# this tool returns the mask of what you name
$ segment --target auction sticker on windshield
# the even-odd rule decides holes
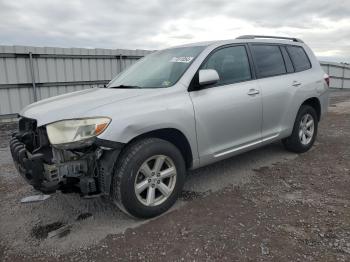
[[[172,62],[186,63],[190,63],[193,59],[195,57],[186,56],[184,57],[174,57],[169,61]]]

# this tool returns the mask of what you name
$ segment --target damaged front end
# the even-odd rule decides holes
[[[45,126],[37,127],[36,120],[23,117],[19,118],[19,125],[18,132],[13,133],[10,143],[11,153],[16,167],[19,173],[36,189],[45,193],[51,193],[60,190],[63,192],[79,192],[83,195],[105,194],[109,195],[113,167],[124,144],[111,141],[102,140],[97,138],[90,139],[88,143],[80,143],[75,147],[56,147],[50,144]]]

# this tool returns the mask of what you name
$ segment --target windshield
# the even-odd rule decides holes
[[[174,85],[180,78],[194,60],[205,47],[206,46],[195,46],[191,47],[185,47],[168,49],[156,52],[146,56],[130,67],[119,75],[109,83],[108,87],[113,88],[165,88]]]

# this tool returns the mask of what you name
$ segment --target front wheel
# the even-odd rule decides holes
[[[156,138],[148,138],[134,142],[129,145],[122,153],[119,159],[113,176],[111,197],[121,210],[136,217],[145,218],[153,217],[165,212],[174,204],[183,187],[186,172],[184,159],[176,146],[164,140]]]
[[[298,113],[296,118],[291,136],[283,140],[282,141],[285,146],[287,150],[298,153],[302,153],[308,151],[313,145],[317,135],[318,125],[318,121],[316,112],[314,108],[310,106],[306,105],[302,105]]]

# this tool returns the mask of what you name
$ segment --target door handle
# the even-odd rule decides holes
[[[297,81],[293,81],[292,86],[296,87],[301,85],[303,83],[301,83]]]
[[[248,93],[246,93],[250,96],[254,96],[260,93],[259,90],[255,89],[250,89]]]

